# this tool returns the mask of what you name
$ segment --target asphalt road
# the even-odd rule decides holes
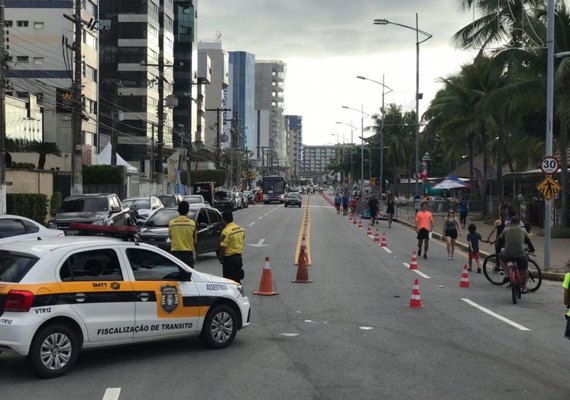
[[[459,283],[466,254],[459,251],[455,261],[447,261],[446,247],[433,241],[427,259],[419,258],[419,274],[406,267],[416,246],[415,233],[409,228],[395,223],[390,230],[382,221],[380,233],[386,231],[389,253],[340,215],[318,195],[310,203],[311,227],[310,239],[312,262],[308,273],[314,283],[296,284],[295,248],[305,209],[268,205],[253,206],[235,213],[236,222],[245,228],[248,245],[244,255],[246,275],[243,283],[252,304],[252,325],[239,332],[233,345],[223,350],[205,350],[197,339],[182,340],[81,353],[75,368],[69,375],[54,380],[40,380],[33,375],[22,358],[4,354],[0,356],[0,385],[4,399],[276,399],[569,399],[570,389],[567,367],[570,354],[570,343],[562,337],[565,323],[561,283],[544,281],[539,292],[524,296],[519,304],[513,306],[508,288],[491,286],[481,274],[470,274],[470,288],[460,288]],[[272,275],[278,295],[266,297],[252,294],[258,289],[265,256],[270,257]],[[221,266],[213,254],[201,257],[196,267],[202,271],[221,274]],[[408,308],[413,281],[419,279],[423,309]]]

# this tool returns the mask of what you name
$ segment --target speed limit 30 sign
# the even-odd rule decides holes
[[[547,175],[551,175],[557,172],[560,167],[558,162],[554,157],[548,156],[541,161],[541,165],[540,167],[542,172]]]

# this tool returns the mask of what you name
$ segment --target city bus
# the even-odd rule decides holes
[[[266,176],[261,179],[261,188],[263,195],[263,200],[264,204],[268,204],[274,202],[284,203],[287,185],[286,181],[283,177],[279,176]]]

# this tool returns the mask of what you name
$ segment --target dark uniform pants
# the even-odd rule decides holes
[[[223,258],[222,262],[223,268],[223,278],[231,279],[239,283],[240,283],[244,276],[242,257],[240,253],[235,255],[227,256]]]
[[[194,261],[193,252],[191,251],[172,251],[171,254],[178,258],[178,259],[186,264],[191,267],[195,266],[194,265]]]

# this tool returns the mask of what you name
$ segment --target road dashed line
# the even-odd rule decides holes
[[[121,389],[122,388],[107,388],[104,395],[102,400],[118,400],[120,395]]]
[[[498,319],[522,331],[530,331],[530,329],[525,327],[494,312],[476,303],[469,299],[465,298],[461,298],[461,300],[474,307],[493,317]]]

